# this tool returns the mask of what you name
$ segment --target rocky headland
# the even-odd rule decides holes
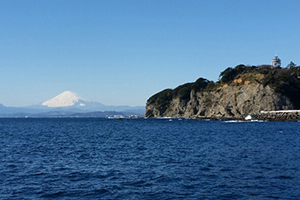
[[[147,101],[145,113],[145,117],[155,118],[160,117],[180,117],[202,119],[245,119],[246,116],[251,115],[253,119],[264,120],[278,120],[282,121],[289,120],[300,120],[300,113],[296,111],[294,112],[283,112],[275,113],[263,111],[296,110],[300,109],[300,67],[291,67],[287,68],[273,67],[269,65],[253,66],[238,65],[234,68],[228,68],[224,71],[220,73],[219,81],[215,82],[202,78],[192,83],[188,83],[181,85],[174,89],[166,89],[150,97]]]

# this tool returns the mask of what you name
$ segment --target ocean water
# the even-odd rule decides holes
[[[300,122],[239,122],[182,120],[174,119],[126,119],[122,120],[89,118],[85,119],[30,119],[0,119],[0,199],[176,199],[300,199]]]

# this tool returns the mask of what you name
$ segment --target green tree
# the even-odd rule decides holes
[[[293,69],[297,66],[296,65],[295,63],[291,61],[287,66],[288,69]]]
[[[236,75],[236,73],[234,69],[230,67],[228,67],[228,68],[224,70],[224,71],[220,73],[219,78],[222,83],[227,83],[233,80]]]

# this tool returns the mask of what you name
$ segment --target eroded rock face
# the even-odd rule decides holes
[[[145,117],[176,117],[199,118],[243,118],[249,114],[256,114],[263,110],[267,111],[272,110],[281,110],[294,109],[294,106],[288,98],[275,92],[273,89],[268,86],[264,86],[261,84],[256,84],[246,84],[238,86],[229,86],[225,85],[217,90],[208,92],[199,92],[191,91],[189,100],[185,100],[178,98],[173,99],[163,108],[157,108],[157,105],[153,104],[147,104],[145,112]]]

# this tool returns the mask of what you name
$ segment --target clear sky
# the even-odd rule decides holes
[[[217,81],[220,73],[228,67],[234,67],[239,64],[251,65],[270,64],[276,53],[282,61],[283,68],[291,61],[300,65],[300,33],[299,18],[300,0],[112,0],[51,0],[47,1],[33,0],[0,0],[0,103],[6,106],[24,106],[36,104],[49,99],[66,90],[71,90],[92,101],[97,101],[107,105],[118,105],[143,106],[150,96],[166,88],[174,88],[187,82],[192,82],[201,77]]]

